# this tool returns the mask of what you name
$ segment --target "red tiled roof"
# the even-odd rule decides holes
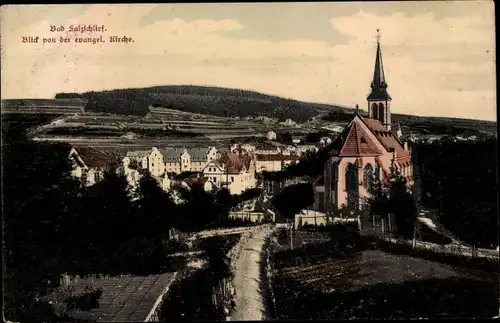
[[[376,144],[371,140],[369,135],[363,128],[358,125],[356,121],[353,121],[347,134],[345,141],[340,150],[339,156],[343,157],[346,156],[377,156],[381,154],[377,148]]]
[[[118,157],[110,153],[99,150],[92,147],[79,147],[75,149],[78,155],[83,161],[87,167],[91,168],[98,167],[108,167],[117,166],[121,163]]]
[[[191,177],[189,178],[185,178],[183,182],[187,184],[187,185],[191,187],[194,185],[202,185],[206,183],[208,179],[207,177]]]
[[[227,152],[223,155],[217,160],[214,162],[220,167],[221,167],[225,166],[226,168],[227,173],[232,174],[239,174],[243,169],[247,169],[246,165],[244,163],[235,153],[231,152]],[[243,158],[245,162],[249,163],[247,159]]]
[[[408,151],[405,150],[401,143],[397,138],[391,131],[387,131],[382,124],[378,120],[367,118],[359,117],[368,127],[386,149],[388,152],[395,148],[396,154],[396,160],[398,163],[411,161],[411,157]]]
[[[255,156],[257,161],[288,161],[286,160],[294,161],[299,160],[298,156],[294,154],[286,155],[285,155],[281,153],[277,154],[270,154],[272,155],[266,154],[256,154]]]
[[[240,155],[239,158],[242,162],[247,170],[250,169],[251,161],[252,163],[252,157],[248,154],[244,154],[246,155]]]

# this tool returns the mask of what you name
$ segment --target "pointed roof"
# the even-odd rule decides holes
[[[371,85],[372,91],[368,97],[368,100],[391,100],[390,96],[387,92],[387,85],[384,71],[381,51],[380,44],[380,36],[378,33],[377,38],[377,47],[375,64],[373,78]],[[379,30],[376,31],[379,32]]]
[[[120,165],[120,159],[115,155],[111,153],[97,149],[93,147],[87,146],[80,146],[82,147],[73,148],[70,153],[70,157],[75,158],[75,162],[82,163],[89,168],[106,167],[115,167]]]
[[[383,154],[378,148],[377,144],[373,141],[373,137],[368,134],[366,128],[371,132],[378,142],[384,147],[386,152],[396,151],[396,163],[400,165],[406,165],[411,163],[411,156],[409,152],[405,150],[402,143],[393,132],[386,130],[379,120],[369,118],[365,118],[359,115],[358,114],[329,147],[329,156],[348,157],[379,156]],[[366,127],[362,126],[363,123]]]
[[[384,83],[385,83],[385,75],[383,67],[382,55],[381,52],[380,44],[381,43],[377,42],[377,48],[375,66],[373,78],[372,82],[375,84],[380,85]]]
[[[333,153],[340,157],[357,156],[379,156],[381,153],[366,131],[359,123],[361,118],[359,119],[355,118],[337,138],[331,146],[335,152]]]
[[[251,162],[251,158],[248,156],[241,156],[241,157],[236,154],[232,152],[228,151],[218,159],[214,161],[214,165],[215,164],[229,174],[239,174],[242,170],[247,170]]]
[[[409,152],[405,150],[402,143],[393,132],[386,130],[379,120],[368,118],[359,117],[360,120],[363,121],[379,141],[386,149],[388,152],[394,150],[395,150],[396,154],[396,161],[401,164],[402,163],[411,162],[411,156]]]

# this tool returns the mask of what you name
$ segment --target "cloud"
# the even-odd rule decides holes
[[[67,92],[168,84],[200,84],[244,88],[303,100],[346,105],[364,104],[373,71],[375,48],[375,28],[381,28],[383,59],[395,113],[406,113],[496,119],[494,63],[495,59],[493,19],[487,20],[473,13],[455,17],[443,17],[427,13],[412,15],[395,12],[390,15],[377,15],[363,11],[347,16],[330,18],[330,29],[346,35],[347,42],[336,44],[314,37],[310,39],[291,35],[283,40],[229,37],[227,33],[244,31],[248,24],[227,15],[214,19],[186,19],[179,17],[166,20],[157,19],[148,24],[141,23],[158,5],[91,5],[84,11],[75,11],[67,17],[65,24],[105,24],[106,35],[129,36],[136,42],[128,44],[22,44],[20,38],[26,35],[53,36],[49,31],[51,13],[46,13],[31,24],[13,28],[14,20],[2,24],[2,97],[48,97],[59,91]],[[23,12],[17,9],[16,14],[23,20]],[[2,7],[2,18],[9,12]],[[66,32],[62,36],[76,37]],[[267,7],[261,4],[262,11]]]

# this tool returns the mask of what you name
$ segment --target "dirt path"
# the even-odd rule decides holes
[[[262,227],[262,229],[256,231],[251,238],[246,241],[236,261],[234,283],[236,293],[234,297],[235,305],[235,309],[230,318],[231,321],[260,320],[264,320],[264,309],[263,296],[260,290],[261,279],[260,270],[261,251],[266,238],[273,230],[268,227]]]

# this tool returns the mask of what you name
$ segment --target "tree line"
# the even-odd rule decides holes
[[[415,146],[416,160],[421,175],[422,195],[422,205],[429,208],[438,210],[440,222],[461,239],[470,244],[475,244],[479,247],[489,248],[494,247],[498,244],[498,232],[497,205],[498,201],[497,190],[497,139],[489,139],[484,141],[475,142],[437,143],[420,143]]]

